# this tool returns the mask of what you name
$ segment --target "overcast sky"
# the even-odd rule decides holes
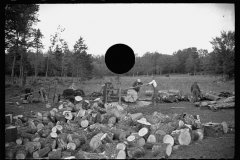
[[[175,51],[190,47],[197,47],[197,49],[207,49],[209,52],[212,51],[212,46],[209,42],[213,37],[220,36],[220,32],[223,30],[228,31],[230,30],[235,31],[235,13],[234,4],[161,4],[155,3],[157,4],[40,4],[39,19],[41,20],[36,27],[40,29],[44,36],[42,41],[45,46],[44,52],[46,52],[50,45],[50,36],[56,32],[59,25],[66,29],[62,34],[62,38],[67,41],[71,50],[73,49],[73,46],[80,36],[83,37],[88,48],[88,53],[95,55],[103,55],[109,47],[115,44],[120,43],[126,44],[132,48],[134,52],[141,56],[147,52],[154,52],[156,51],[163,54],[171,54]]]

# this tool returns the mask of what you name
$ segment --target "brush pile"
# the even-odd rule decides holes
[[[199,115],[191,115],[186,113],[178,114],[174,114],[170,116],[155,112],[151,115],[144,115],[140,113],[131,114],[126,112],[124,108],[117,104],[113,105],[107,103],[105,104],[100,100],[94,102],[84,101],[75,105],[70,102],[66,102],[59,105],[59,107],[47,112],[37,113],[32,112],[28,114],[14,117],[11,126],[5,129],[5,158],[14,159],[26,159],[30,158],[45,159],[117,159],[138,158],[143,157],[147,154],[154,158],[170,157],[181,146],[187,146],[192,144],[196,141],[201,141],[206,136],[218,136],[221,134],[234,132],[234,128],[230,126],[225,122],[221,123],[213,123],[201,124]]]

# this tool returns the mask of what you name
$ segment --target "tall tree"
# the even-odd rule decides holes
[[[36,48],[35,61],[35,78],[37,77],[38,73],[38,67],[40,63],[39,60],[40,60],[39,57],[39,50],[43,48],[43,45],[41,39],[43,38],[43,34],[41,33],[40,29],[33,29],[33,36],[34,38],[32,42],[32,47],[35,48]]]
[[[210,42],[213,46],[213,51],[216,57],[217,65],[219,70],[221,71],[222,75],[227,74],[228,76],[228,78],[232,78],[232,77],[234,73],[234,69],[235,61],[234,62],[235,56],[235,33],[234,31],[230,31],[226,32],[227,31],[222,31],[220,37],[216,37],[211,41]]]
[[[9,47],[16,46],[15,49],[15,54],[13,60],[12,69],[12,73],[11,75],[13,80],[15,64],[16,62],[16,55],[18,51],[20,45],[24,46],[24,50],[21,55],[21,64],[20,69],[21,73],[19,74],[23,74],[24,69],[24,65],[22,65],[24,60],[23,58],[27,56],[23,55],[26,54],[27,40],[29,34],[28,34],[33,24],[39,21],[37,17],[37,13],[39,9],[39,5],[33,4],[7,4],[5,7],[5,49],[8,49]]]

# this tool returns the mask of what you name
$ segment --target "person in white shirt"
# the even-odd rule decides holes
[[[157,94],[157,87],[156,89],[157,85],[157,84],[154,78],[156,77],[152,76],[152,80],[149,84],[148,82],[148,85],[152,85],[154,93],[153,92],[152,99],[152,103],[154,107],[155,105],[156,100],[155,100],[157,97],[158,92]]]

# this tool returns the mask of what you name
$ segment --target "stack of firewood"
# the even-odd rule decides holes
[[[156,157],[160,158],[164,157],[166,158],[170,156],[181,146],[186,146],[190,145],[196,141],[202,140],[206,136],[217,136],[221,134],[232,132],[234,128],[229,125],[225,122],[221,123],[213,123],[201,124],[199,115],[191,115],[186,113],[178,114],[174,114],[170,116],[155,112],[151,115],[145,115],[138,113],[131,114],[126,112],[121,105],[104,104],[100,100],[93,103],[86,101],[75,105],[69,102],[61,104],[58,108],[54,108],[48,112],[27,114],[22,116],[15,116],[11,127],[6,128],[6,142],[5,146],[6,150],[5,158],[11,158],[22,159],[33,158],[42,159],[40,158],[57,159],[66,158],[87,159],[91,158],[96,159],[118,159],[137,158],[144,157],[146,152],[150,152],[153,158]]]

